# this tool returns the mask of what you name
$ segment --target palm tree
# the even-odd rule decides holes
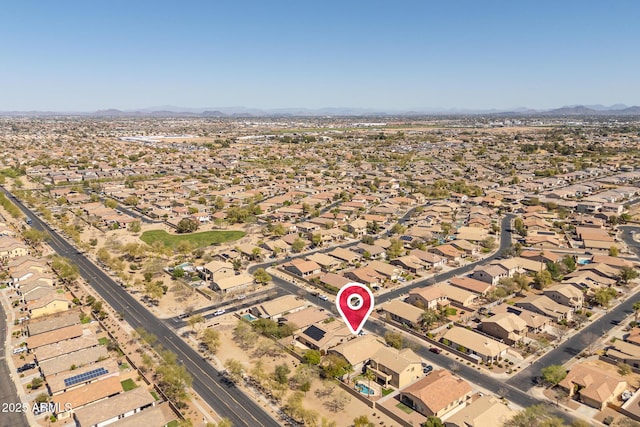
[[[368,381],[368,388],[370,394],[371,388],[371,381],[376,379],[376,374],[370,370],[368,368],[364,374],[364,376]],[[367,397],[371,396],[368,393]]]
[[[634,313],[636,323],[637,323],[640,310],[640,301],[636,301],[632,306]]]
[[[430,309],[427,309],[421,314],[420,319],[421,322],[426,328],[428,330],[430,329],[431,325],[437,321],[439,317],[438,313],[434,310]]]

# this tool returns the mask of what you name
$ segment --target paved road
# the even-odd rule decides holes
[[[226,385],[221,382],[217,371],[175,333],[166,323],[159,320],[110,277],[85,257],[28,209],[17,200],[13,201],[28,216],[33,219],[33,228],[46,231],[52,236],[48,243],[59,254],[69,258],[77,265],[82,276],[115,311],[125,314],[125,320],[134,328],[142,327],[157,337],[157,342],[177,355],[177,359],[184,365],[193,377],[193,389],[222,417],[230,418],[234,426],[262,426],[275,427],[280,425],[265,410],[237,388]]]
[[[573,336],[553,350],[544,355],[530,366],[508,380],[507,383],[524,391],[528,390],[535,385],[535,378],[540,375],[540,370],[544,367],[552,365],[562,365],[585,350],[590,343],[584,337],[594,336],[599,337],[603,336],[607,331],[624,321],[633,311],[632,304],[639,299],[640,289],[638,291],[604,315],[580,330],[580,332]],[[640,244],[634,241],[631,235],[630,231],[635,230],[640,233],[640,227],[625,226],[619,228],[623,231],[622,238],[630,249],[632,249],[636,254],[640,254]]]
[[[5,337],[9,332],[7,325],[7,318],[3,307],[0,303],[0,330],[2,334],[2,339],[0,339],[0,405],[9,404],[28,403],[26,402],[21,402],[10,373],[8,365],[5,359]],[[19,411],[17,412],[11,410],[5,411],[5,409],[12,409],[3,407],[0,408],[0,427],[17,427],[29,425],[25,414]]]

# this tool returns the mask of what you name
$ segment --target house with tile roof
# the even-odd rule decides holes
[[[616,374],[612,374],[604,371],[595,366],[582,363],[573,365],[566,377],[557,385],[566,391],[569,397],[576,395],[581,402],[598,410],[602,410],[610,403],[615,401],[627,387],[627,382],[623,378]]]
[[[434,371],[429,375],[410,385],[400,392],[400,401],[414,410],[428,417],[431,416],[441,417],[465,404],[471,396],[472,390],[471,385],[463,379],[454,376],[447,370],[439,369]]]

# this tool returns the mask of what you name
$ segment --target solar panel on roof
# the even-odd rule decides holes
[[[312,325],[313,326],[308,327],[303,333],[311,338],[316,341],[320,341],[324,336],[326,332],[320,329],[316,326]]]
[[[404,241],[408,241],[408,242],[413,240],[413,237],[404,235],[400,237],[400,240]]]
[[[106,374],[109,372],[103,367],[97,369],[73,376],[65,379],[64,382],[66,387],[67,387],[93,379]]]

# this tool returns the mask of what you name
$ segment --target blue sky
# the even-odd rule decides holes
[[[640,2],[636,1],[457,1],[241,1],[27,1],[23,0],[3,3],[0,24],[0,110],[28,110],[85,111],[109,108],[131,109],[162,105],[190,107],[356,107],[382,109],[457,108],[546,108],[572,104],[640,104]]]

